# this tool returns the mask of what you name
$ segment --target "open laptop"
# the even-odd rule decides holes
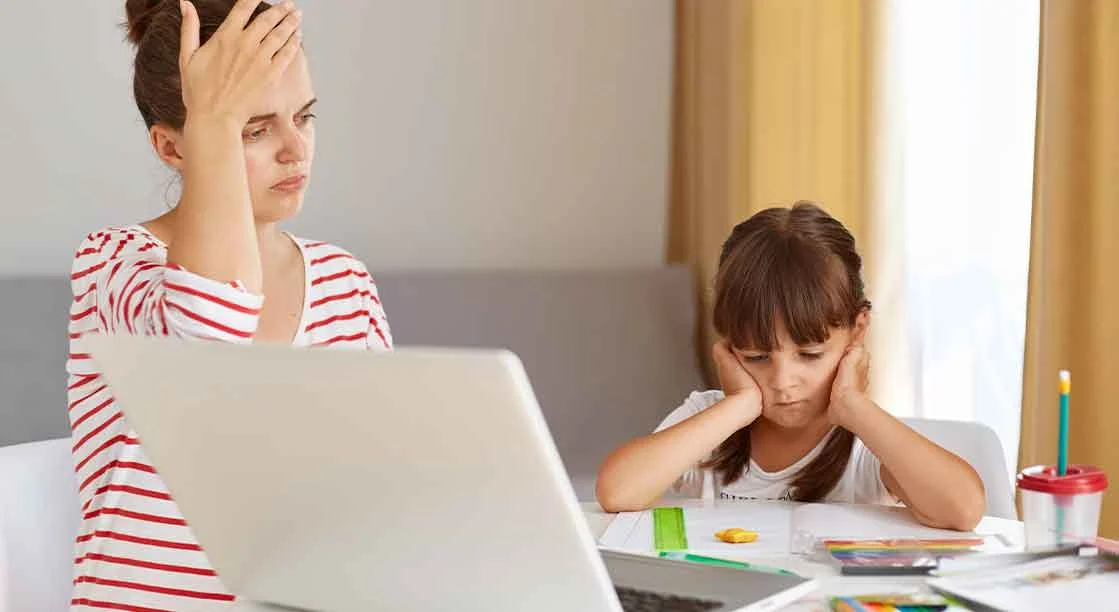
[[[615,612],[619,610],[765,610],[794,601],[814,588],[806,579],[597,550],[519,359],[506,350],[400,349],[391,354],[239,345],[106,335],[88,340],[92,355],[225,585],[240,598],[303,610],[409,610]]]

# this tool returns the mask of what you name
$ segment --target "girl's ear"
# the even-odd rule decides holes
[[[865,338],[870,325],[870,314],[869,310],[864,310],[857,315],[854,326],[852,330],[852,345],[860,345],[864,344]]]

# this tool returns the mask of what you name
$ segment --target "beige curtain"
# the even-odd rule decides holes
[[[1057,370],[1070,368],[1073,381],[1070,432],[1070,461],[1100,465],[1110,474],[1113,489],[1105,498],[1101,535],[1119,537],[1119,376],[1119,105],[1119,3],[1112,0],[1042,0],[1035,180],[1020,456],[1020,466],[1055,462],[1057,442]]]
[[[874,0],[678,0],[673,184],[669,223],[668,261],[691,264],[699,285],[701,313],[700,352],[707,365],[713,336],[709,328],[710,284],[715,274],[719,247],[734,225],[760,209],[804,199],[817,200],[853,230],[866,255],[871,231],[872,122],[876,71],[872,61],[877,33],[878,2]]]

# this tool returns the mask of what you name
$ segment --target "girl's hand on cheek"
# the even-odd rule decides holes
[[[848,420],[850,408],[860,399],[865,399],[869,381],[870,354],[862,344],[855,344],[848,347],[840,361],[836,375],[832,385],[829,404],[829,419],[835,424],[842,426]]]
[[[713,358],[716,366],[720,385],[727,399],[735,402],[743,407],[742,416],[743,426],[750,424],[761,414],[762,406],[762,395],[760,387],[752,376],[743,366],[733,351],[728,341],[723,338],[713,346]]]

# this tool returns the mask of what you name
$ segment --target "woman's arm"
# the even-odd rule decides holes
[[[225,282],[240,281],[250,292],[261,293],[262,274],[241,134],[259,94],[285,70],[299,50],[299,13],[289,1],[272,7],[246,27],[258,0],[239,0],[213,37],[199,47],[199,17],[192,3],[184,2],[181,34],[180,67],[187,120],[183,128],[183,194],[177,209],[175,237],[168,249],[168,262],[205,277]]]
[[[841,364],[833,388],[830,413],[834,422],[855,434],[882,463],[881,476],[888,490],[904,502],[919,521],[928,526],[965,531],[975,529],[986,509],[985,491],[982,482],[974,468],[961,458],[933,443],[882,409],[867,397],[858,379],[866,375],[866,352],[860,345],[851,348]]]
[[[110,228],[88,236],[79,247],[73,263],[72,284],[74,299],[72,308],[70,335],[73,353],[84,354],[80,338],[90,332],[205,339],[249,343],[258,325],[263,297],[246,291],[242,286],[212,280],[167,263],[155,238],[135,228]]]
[[[182,195],[175,214],[175,238],[168,246],[167,263],[180,266],[203,277],[225,282],[240,281],[250,293],[262,294],[262,272],[254,220],[247,182],[241,134],[242,126],[230,121],[199,117],[188,120],[184,128],[184,158]]]
[[[742,367],[726,345],[721,342],[715,346],[714,353],[725,398],[711,407],[665,430],[638,438],[618,448],[607,457],[599,471],[596,487],[596,496],[603,509],[608,512],[633,511],[648,508],[687,470],[708,457],[713,450],[734,432],[752,423],[761,413],[761,394],[756,383]]]

